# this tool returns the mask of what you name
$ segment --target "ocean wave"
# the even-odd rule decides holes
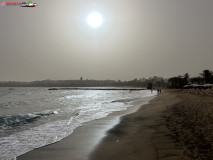
[[[155,94],[145,90],[132,92],[126,91],[97,91],[99,90],[91,91],[61,91],[55,92],[50,95],[41,88],[35,92],[33,87],[29,92],[25,87],[22,91],[25,91],[27,96],[21,95],[19,92],[5,97],[1,104],[4,102],[9,105],[3,109],[4,116],[0,116],[0,157],[1,160],[5,159],[14,159],[18,156],[37,148],[59,141],[71,134],[78,127],[87,122],[105,117],[114,112],[126,110],[128,107],[132,107],[130,103],[136,99],[143,98],[149,96],[154,96]],[[16,97],[16,101],[13,101],[12,97]],[[11,104],[8,102],[13,102],[16,104]],[[11,109],[14,112],[10,112]],[[26,112],[31,114],[25,114]],[[42,112],[39,110],[42,109]]]
[[[134,101],[138,99],[141,99],[143,97],[135,97],[133,98],[122,99],[111,101],[111,103],[113,103],[118,102],[125,103]]]
[[[24,124],[31,123],[39,119],[40,118],[48,116],[55,114],[58,114],[58,111],[44,111],[46,112],[38,113],[22,114],[16,115],[12,115],[0,116],[0,128],[5,128],[3,129],[10,127],[16,127]]]

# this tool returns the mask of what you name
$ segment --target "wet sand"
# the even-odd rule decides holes
[[[91,155],[90,159],[93,160],[131,160],[157,160],[155,159],[164,160],[189,159],[184,155],[185,151],[184,146],[178,145],[173,137],[173,133],[167,128],[167,124],[165,118],[165,113],[168,107],[170,107],[182,101],[175,91],[164,91],[164,93],[160,94],[147,105],[143,107],[138,111],[132,114],[127,115],[123,117],[120,123],[112,129],[108,131],[108,134],[97,147],[95,151]]]
[[[137,112],[123,117],[119,124],[108,132],[108,136],[101,141],[103,142],[99,144],[96,149],[91,155],[90,160],[96,160],[100,159],[107,160],[107,159],[114,160],[158,160],[187,160],[191,159],[196,160],[212,160],[213,158],[213,97],[204,95],[198,95],[179,90],[168,90],[158,96],[158,97],[152,100],[150,104],[142,108]]]
[[[23,155],[18,157],[18,160],[73,160],[88,160],[89,156],[94,149],[98,144],[105,135],[106,137],[106,132],[120,122],[120,117],[127,114],[132,113],[139,109],[143,104],[147,104],[152,97],[148,97],[132,103],[133,106],[128,108],[127,110],[119,112],[114,112],[108,116],[104,118],[85,123],[80,127],[74,130],[74,132],[69,136],[59,142],[45,146],[41,148],[35,149]]]

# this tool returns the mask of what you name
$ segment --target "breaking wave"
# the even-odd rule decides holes
[[[0,116],[0,128],[3,128],[14,127],[29,123],[31,123],[39,119],[40,118],[48,116],[55,114],[59,114],[58,113],[57,111],[45,111],[47,112],[37,113],[24,114],[14,115]]]

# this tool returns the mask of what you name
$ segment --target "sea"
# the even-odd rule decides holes
[[[33,88],[29,87],[16,87],[14,88],[0,87],[0,160],[14,160],[19,156],[34,149],[59,141],[71,134],[78,127],[87,122],[103,118],[114,112],[123,111],[132,106],[132,102],[143,99],[143,98],[155,96],[157,94],[155,91],[145,90],[130,91],[128,90],[96,90],[74,90],[70,89],[54,90],[48,90],[48,88],[40,87]]]

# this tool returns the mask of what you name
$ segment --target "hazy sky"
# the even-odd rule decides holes
[[[154,75],[168,77],[174,76],[188,72],[193,76],[201,72],[205,69],[213,70],[213,0],[37,0],[38,7],[32,8],[0,6],[0,81],[11,80],[26,81],[48,79],[79,79],[81,75],[86,79],[101,79],[128,80],[143,77],[149,77]],[[86,23],[87,16],[94,11],[100,13],[103,17],[103,24],[97,28],[93,28]],[[5,0],[0,0],[2,4]]]

